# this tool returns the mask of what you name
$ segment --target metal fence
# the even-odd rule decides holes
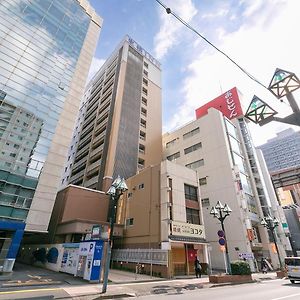
[[[152,249],[116,249],[112,251],[112,260],[115,261],[141,263],[157,265],[168,265],[168,250]]]

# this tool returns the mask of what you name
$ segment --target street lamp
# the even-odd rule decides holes
[[[275,218],[277,217],[272,218],[272,217],[268,215],[268,216],[263,218],[260,223],[260,224],[266,228],[271,232],[272,238],[273,238],[277,253],[279,261],[281,271],[283,268],[283,267],[279,252],[277,243],[276,236],[274,232],[275,232],[275,228],[279,226],[279,221]]]
[[[109,242],[107,253],[107,257],[104,272],[103,284],[102,289],[102,293],[106,293],[108,280],[108,276],[111,256],[112,242],[113,234],[113,230],[116,217],[116,213],[118,201],[120,197],[124,192],[128,190],[125,180],[118,175],[118,176],[114,181],[110,187],[106,194],[110,196],[110,203],[108,215],[108,220],[110,224],[109,233],[109,238],[108,242]]]
[[[226,263],[227,269],[229,274],[231,274],[231,269],[230,260],[228,252],[227,241],[225,232],[224,221],[230,214],[232,211],[228,205],[226,203],[223,207],[223,205],[219,200],[216,205],[213,207],[211,209],[210,213],[213,217],[218,219],[221,223],[222,230],[224,234],[225,243]]]
[[[283,123],[300,126],[300,110],[294,97],[292,93],[296,90],[300,88],[300,81],[294,73],[284,70],[277,68],[273,76],[269,85],[268,89],[273,95],[279,99],[286,97],[292,109],[293,113],[283,118],[275,117],[276,111],[272,109],[269,105],[260,99],[256,96],[254,96],[245,115],[245,117],[253,122],[262,126],[272,121],[277,121]]]

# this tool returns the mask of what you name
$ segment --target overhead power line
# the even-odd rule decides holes
[[[155,0],[156,2],[164,8],[167,13],[172,15],[185,26],[188,28],[200,37],[215,49],[223,55],[228,59],[245,74],[252,80],[254,81],[263,87],[268,90],[268,88],[262,83],[247,71],[231,58],[224,52],[217,47],[215,45],[202,35],[194,28],[188,23],[182,19],[182,18],[172,11],[172,10],[159,0]]]

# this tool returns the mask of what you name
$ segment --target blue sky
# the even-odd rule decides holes
[[[162,63],[163,131],[169,131],[190,121],[194,118],[194,110],[236,85],[244,96],[242,104],[247,108],[254,94],[258,96],[280,112],[279,117],[290,113],[289,102],[281,103],[267,91],[249,79],[223,56],[201,39],[187,29],[172,16],[165,13],[164,9],[154,0],[89,0],[97,12],[104,20],[98,45],[90,72],[94,73],[127,33]],[[177,14],[187,21],[208,39],[225,52],[264,84],[268,85],[274,72],[277,67],[295,72],[300,77],[300,62],[299,58],[300,47],[298,40],[300,1],[295,0],[161,0]],[[258,145],[273,137],[275,133],[290,126],[274,122],[262,127],[251,123],[250,127],[255,144]]]

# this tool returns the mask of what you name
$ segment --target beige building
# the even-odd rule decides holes
[[[225,269],[224,256],[218,243],[217,231],[221,229],[220,222],[209,214],[210,210],[219,200],[224,204],[228,204],[232,211],[231,215],[225,220],[225,227],[230,259],[235,260],[245,257],[249,260],[252,270],[256,269],[262,257],[269,257],[275,267],[280,266],[274,249],[274,245],[269,239],[266,229],[260,225],[261,218],[270,213],[272,216],[271,204],[258,161],[254,152],[247,126],[243,118],[230,120],[223,116],[221,112],[211,107],[206,114],[175,131],[163,135],[163,154],[164,158],[192,169],[196,171],[201,189],[201,196],[207,239],[212,247],[211,257],[212,261],[212,268]],[[280,239],[280,253],[284,256],[284,250]]]
[[[91,239],[92,229],[94,225],[101,225],[101,229],[102,233],[107,235],[109,224],[107,221],[107,216],[109,204],[109,197],[103,192],[77,186],[70,185],[58,192],[52,214],[49,226],[49,233],[45,239],[45,243],[58,243],[79,242],[85,239]],[[114,228],[114,236],[117,238],[123,236],[123,226],[117,224]],[[82,204],[84,200],[84,206]]]
[[[162,163],[154,166],[147,167],[138,174],[127,179],[128,191],[119,203],[117,220],[118,224],[125,224],[123,239],[116,244],[113,253],[113,260],[120,265],[125,265],[134,268],[137,262],[143,265],[147,273],[153,272],[166,277],[172,277],[176,275],[194,274],[194,260],[197,255],[204,268],[208,264],[207,243],[206,244],[202,210],[200,200],[198,177],[195,171],[168,161],[163,161]]]
[[[161,112],[161,75],[160,64],[147,52],[131,38],[127,35],[101,68],[87,86],[85,103],[81,111],[80,121],[74,134],[72,149],[62,182],[63,185],[70,183],[76,185],[81,185],[89,188],[102,190],[102,181],[105,176],[115,177],[119,175],[125,178],[129,178],[145,167],[160,162],[162,149],[161,142],[162,123]],[[76,138],[79,130],[79,138]]]

